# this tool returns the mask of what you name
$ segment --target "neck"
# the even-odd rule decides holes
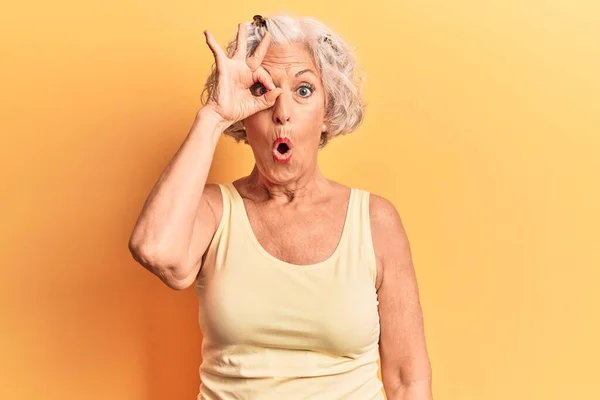
[[[263,200],[269,200],[281,203],[286,203],[314,197],[323,192],[323,188],[328,182],[319,169],[318,165],[291,181],[281,183],[270,180],[261,173],[255,165],[251,173],[246,180],[246,184],[251,187],[252,191],[255,195]]]

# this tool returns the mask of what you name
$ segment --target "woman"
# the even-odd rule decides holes
[[[239,24],[237,37],[224,53],[209,32],[204,33],[217,65],[206,84],[207,101],[199,111],[188,136],[152,190],[132,234],[129,247],[135,259],[174,290],[186,289],[194,283],[200,306],[200,325],[203,334],[200,399],[383,399],[382,385],[389,400],[431,400],[431,370],[426,348],[418,290],[408,242],[399,215],[392,204],[381,197],[328,180],[320,172],[317,162],[317,152],[334,136],[352,131],[362,120],[362,107],[353,58],[344,40],[315,19],[278,16],[268,19],[256,15],[252,24]],[[250,145],[256,162],[250,175],[224,185],[205,183],[218,139],[223,131]],[[377,378],[379,355],[383,383]]]

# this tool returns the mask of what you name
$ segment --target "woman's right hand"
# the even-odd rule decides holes
[[[229,126],[267,108],[272,107],[282,90],[275,87],[272,79],[268,72],[260,66],[270,43],[271,34],[267,31],[251,57],[246,58],[247,48],[247,25],[243,23],[238,26],[236,49],[233,55],[230,59],[217,43],[210,32],[205,31],[206,40],[215,58],[217,73],[217,82],[210,97],[205,106],[216,112],[223,122]]]

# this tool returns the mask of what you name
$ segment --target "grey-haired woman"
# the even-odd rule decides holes
[[[205,85],[205,99],[186,138],[149,195],[130,238],[129,247],[135,259],[172,289],[181,290],[193,285],[199,301],[199,322],[203,336],[199,399],[288,399],[383,399],[382,387],[390,400],[431,400],[431,365],[427,354],[419,293],[408,240],[398,212],[390,201],[364,190],[349,187],[323,177],[317,162],[318,151],[336,136],[351,132],[363,121],[360,77],[350,48],[340,36],[315,19],[280,15],[265,19],[256,15],[252,22],[239,24],[237,36],[223,51],[209,32],[204,32],[216,64]],[[250,174],[231,183],[211,184],[206,182],[218,139],[223,132],[250,145],[256,162]],[[377,376],[380,359],[382,382]]]

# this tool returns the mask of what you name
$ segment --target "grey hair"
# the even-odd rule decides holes
[[[293,17],[286,15],[278,15],[262,19],[262,24],[247,23],[247,57],[251,56],[267,31],[271,33],[271,43],[277,45],[296,43],[304,43],[311,54],[319,71],[325,91],[325,118],[327,130],[321,134],[320,147],[324,147],[331,138],[354,131],[363,121],[365,107],[363,102],[362,95],[365,77],[362,70],[358,67],[352,50],[342,37],[334,32],[320,21],[309,17]],[[212,71],[205,84],[201,100],[205,104],[206,100],[212,98],[218,79],[216,68],[213,63]],[[245,130],[241,122],[236,122],[225,130],[225,134],[231,136],[237,141],[248,143]],[[236,40],[232,39],[228,44],[226,52],[229,57],[233,56],[236,46]]]

